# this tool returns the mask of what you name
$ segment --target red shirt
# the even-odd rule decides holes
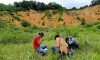
[[[40,47],[40,44],[38,44],[38,41],[40,41],[40,37],[38,36],[36,36],[33,41],[33,44],[35,49]]]

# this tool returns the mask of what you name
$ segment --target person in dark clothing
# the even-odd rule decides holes
[[[70,36],[68,36],[68,38],[67,36],[65,40],[69,47],[69,49],[75,49],[79,48],[79,46],[75,39]]]

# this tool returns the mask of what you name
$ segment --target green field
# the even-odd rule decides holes
[[[60,34],[63,38],[64,40],[66,36],[70,35],[76,39],[79,44],[80,47],[79,50],[74,50],[74,56],[71,58],[70,58],[66,56],[67,57],[62,57],[62,60],[100,60],[100,24],[98,23],[93,23],[89,25],[80,26],[74,27],[73,26],[67,27],[68,26],[64,27],[63,26],[51,27],[41,27],[35,26],[27,27],[23,28],[25,27],[20,27],[13,25],[6,21],[2,21],[1,19],[0,24],[0,60],[57,60],[57,59],[59,55],[60,54],[52,55],[51,50],[51,46],[54,45],[55,45],[54,37],[56,34]],[[43,31],[45,34],[44,38],[45,38],[44,42],[41,44],[44,44],[48,46],[48,51],[47,55],[43,57],[39,55],[39,54],[34,51],[32,42],[34,38],[34,36],[35,36],[40,32]]]

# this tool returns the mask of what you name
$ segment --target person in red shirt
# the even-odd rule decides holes
[[[43,56],[46,54],[47,50],[47,46],[45,45],[41,45],[41,44],[44,40],[43,36],[44,38],[44,33],[42,32],[40,32],[39,35],[36,36],[33,41],[33,45],[35,50]]]

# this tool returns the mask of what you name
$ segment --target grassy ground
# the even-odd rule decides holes
[[[80,27],[63,27],[59,26],[54,28],[50,27],[39,27],[33,26],[35,27],[22,28],[14,26],[10,26],[9,28],[7,27],[3,27],[5,28],[0,29],[0,60],[57,60],[57,59],[59,55],[60,54],[52,55],[51,50],[51,46],[54,45],[55,45],[54,36],[57,34],[59,34],[65,39],[66,36],[70,35],[72,36],[78,41],[80,48],[79,50],[74,50],[74,57],[70,58],[68,57],[67,56],[62,58],[62,60],[99,60],[100,58],[100,29],[97,28],[98,25],[95,25],[91,27],[78,26]],[[34,51],[32,42],[35,35],[37,35],[39,31],[43,31],[45,34],[44,39],[45,37],[45,41],[41,44],[44,44],[48,46],[48,51],[47,55],[43,57],[39,55],[39,54]]]

